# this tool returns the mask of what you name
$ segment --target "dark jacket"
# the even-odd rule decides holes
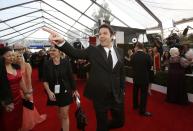
[[[131,63],[133,71],[133,81],[135,84],[142,85],[148,85],[149,81],[149,72],[151,68],[151,61],[150,56],[142,51],[138,51],[132,55],[131,59]]]
[[[66,57],[65,59],[61,59],[60,62],[60,63],[59,67],[58,67],[60,71],[59,72],[57,75],[58,81],[61,87],[61,92],[64,92],[67,88],[67,90],[71,90],[72,91],[76,89],[75,85],[75,81],[73,77],[71,65],[68,59]],[[52,60],[51,59],[46,61],[45,60],[43,71],[44,69],[43,73],[44,71],[43,77],[43,81],[48,82],[50,90],[53,91],[54,91],[54,86],[57,84],[55,68]]]
[[[104,101],[109,93],[110,92],[112,92],[114,97],[117,102],[123,102],[123,94],[125,78],[124,73],[124,63],[123,52],[120,48],[114,47],[118,60],[115,66],[112,70],[107,62],[107,58],[106,53],[104,49],[101,45],[96,46],[96,47],[91,45],[87,48],[83,50],[76,49],[66,42],[62,47],[58,47],[61,51],[65,52],[68,56],[81,59],[87,59],[91,64],[88,81],[87,82],[84,92],[84,94],[86,97],[95,101]]]

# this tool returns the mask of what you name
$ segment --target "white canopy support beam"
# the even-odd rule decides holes
[[[174,21],[174,25],[177,25],[189,22],[192,22],[193,21],[193,17],[189,18],[184,18],[180,20],[176,21]]]
[[[161,39],[163,40],[163,28],[161,20],[159,20],[159,18],[146,6],[144,6],[146,5],[142,3],[141,0],[135,0],[145,11],[149,14],[158,22],[158,26],[161,31],[161,36],[162,38]]]

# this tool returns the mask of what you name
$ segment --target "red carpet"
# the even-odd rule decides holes
[[[126,89],[125,104],[125,115],[126,121],[124,127],[119,129],[113,130],[111,131],[193,131],[193,104],[186,106],[181,106],[167,103],[163,100],[165,99],[165,95],[157,92],[152,91],[152,96],[149,97],[148,106],[148,111],[152,112],[153,116],[148,118],[146,117],[139,116],[137,111],[132,109],[132,85],[127,83]],[[60,131],[60,124],[57,118],[56,111],[56,107],[46,107],[46,95],[44,91],[42,83],[38,82],[37,77],[37,70],[33,70],[33,75],[32,80],[33,78],[34,95],[34,99],[37,110],[41,113],[46,113],[48,116],[46,121],[36,126],[32,131]],[[95,131],[96,123],[94,112],[91,102],[85,98],[82,94],[84,89],[85,82],[78,80],[77,83],[78,89],[81,95],[81,100],[83,108],[88,118],[88,126],[86,126],[86,131]],[[76,128],[76,124],[74,114],[76,108],[75,104],[72,104],[70,110],[70,131],[80,131]]]

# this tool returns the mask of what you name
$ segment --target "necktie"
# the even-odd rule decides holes
[[[107,60],[109,65],[111,68],[112,70],[113,66],[113,60],[112,59],[111,50],[109,50],[108,56]]]

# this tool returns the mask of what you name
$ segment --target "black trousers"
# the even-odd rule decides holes
[[[104,99],[106,100],[102,102],[94,101],[93,102],[93,107],[94,105],[95,112],[97,123],[97,127],[96,131],[109,131],[109,129],[115,128],[119,128],[123,126],[124,124],[125,119],[124,118],[124,103],[117,103],[114,99],[113,97],[108,97],[108,99]],[[111,115],[111,119],[108,118],[109,114],[108,116],[109,111]]]
[[[138,84],[135,84],[134,82],[133,95],[133,108],[136,109],[139,107],[140,114],[141,113],[142,113],[146,112],[147,101],[148,91],[148,85],[144,84],[146,85],[140,84],[142,85]],[[139,98],[140,100],[140,101],[138,100]]]

